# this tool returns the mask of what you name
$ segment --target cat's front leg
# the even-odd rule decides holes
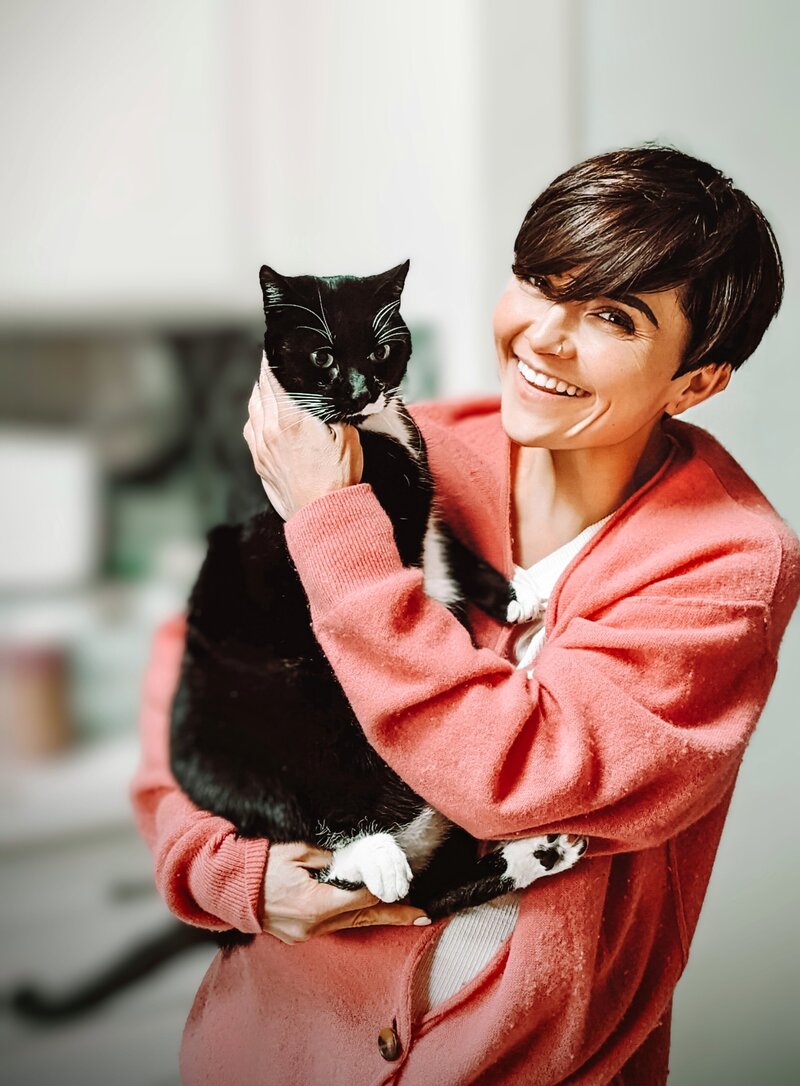
[[[320,881],[333,884],[344,889],[358,889],[365,885],[377,897],[386,902],[398,901],[406,896],[413,876],[405,853],[390,833],[382,832],[362,836],[334,850],[331,864],[317,876]]]
[[[455,587],[452,593],[455,599],[471,602],[497,621],[502,623],[518,621],[517,615],[522,613],[514,587],[505,576],[471,551],[445,526],[441,525],[438,530],[441,544],[438,566],[448,570],[449,580]],[[426,593],[450,606],[449,601],[441,599],[440,595],[429,591],[427,581],[427,551],[426,547]]]

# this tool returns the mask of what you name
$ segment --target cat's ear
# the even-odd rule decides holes
[[[406,260],[405,262],[376,277],[376,293],[381,292],[385,292],[394,298],[399,298],[402,292],[407,274],[410,266],[410,261]]]
[[[270,306],[281,302],[287,292],[288,286],[285,279],[271,267],[265,265],[261,267],[259,277],[262,290],[265,312]]]

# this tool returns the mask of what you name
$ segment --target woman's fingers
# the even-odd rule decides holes
[[[314,499],[360,482],[363,468],[363,458],[358,431],[353,427],[340,423],[328,425],[308,411],[296,405],[279,384],[268,366],[262,365],[261,378],[252,390],[248,406],[248,419],[243,428],[243,436],[249,448],[255,469],[261,479],[266,493],[274,508],[285,520]]]
[[[380,899],[365,888],[356,890],[348,890],[322,883],[318,883],[319,893],[315,894],[314,910],[323,922],[337,915],[365,909],[380,903]]]
[[[408,926],[421,926],[430,921],[420,909],[410,906],[381,903],[375,905],[338,914],[316,926],[311,935],[319,935],[348,929],[379,925]],[[417,925],[416,921],[422,921]]]
[[[292,426],[302,424],[309,427],[324,426],[319,420],[301,408],[286,392],[278,382],[266,360],[262,360],[259,382],[256,386],[260,394],[262,422],[268,427],[274,427],[276,431],[284,431]]]

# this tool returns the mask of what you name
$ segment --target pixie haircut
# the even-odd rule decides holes
[[[783,293],[783,267],[774,233],[758,206],[712,165],[671,148],[648,145],[601,154],[583,161],[556,178],[530,207],[515,241],[513,272],[517,277],[559,276],[577,269],[576,274],[557,289],[546,291],[555,300],[579,300],[675,288],[691,330],[684,357],[675,377],[712,363],[729,363],[735,371],[753,352],[780,306]]]

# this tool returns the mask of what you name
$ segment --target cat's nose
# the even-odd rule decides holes
[[[347,379],[351,402],[356,409],[366,406],[374,397],[369,388],[366,379],[363,374],[355,370],[350,369],[347,374]]]

